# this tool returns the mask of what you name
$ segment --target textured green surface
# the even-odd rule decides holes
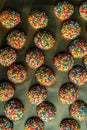
[[[64,40],[61,35],[60,29],[61,29],[62,22],[59,21],[54,17],[53,12],[53,5],[55,4],[56,0],[0,0],[0,8],[1,10],[5,9],[10,8],[14,9],[20,12],[22,20],[22,22],[15,28],[20,29],[26,33],[27,37],[27,41],[26,45],[23,49],[18,52],[18,56],[17,61],[18,61],[25,64],[25,65],[28,69],[28,77],[26,81],[19,85],[16,85],[16,92],[14,97],[20,98],[25,106],[25,114],[23,118],[20,121],[14,122],[14,130],[24,130],[24,124],[27,118],[36,114],[35,110],[36,108],[35,106],[29,103],[27,98],[26,93],[31,85],[35,83],[37,83],[34,76],[35,71],[31,69],[29,69],[27,65],[25,63],[25,55],[28,49],[35,46],[33,42],[33,35],[34,35],[36,31],[31,28],[27,21],[28,14],[32,11],[30,10],[39,9],[46,12],[49,18],[49,23],[47,27],[45,29],[49,30],[53,34],[56,39],[56,42],[54,47],[49,51],[44,51],[45,55],[45,65],[47,65],[51,67],[54,71],[56,75],[57,80],[55,84],[52,87],[48,88],[48,100],[54,104],[56,106],[57,112],[55,119],[51,122],[47,123],[45,123],[45,130],[59,130],[59,126],[58,126],[61,120],[66,117],[69,117],[69,115],[68,111],[69,105],[62,105],[58,97],[58,91],[61,85],[66,82],[68,81],[68,73],[64,72],[57,72],[53,64],[53,58],[57,52],[63,51],[67,51],[67,48],[69,41]],[[75,5],[75,12],[71,18],[71,19],[79,21],[82,27],[81,37],[80,35],[80,37],[87,41],[87,33],[85,29],[85,26],[87,22],[82,20],[79,15],[78,8],[82,1],[80,0],[68,0]],[[0,47],[5,46],[6,46],[6,40],[5,38],[7,34],[8,30],[4,29],[5,28],[0,27]],[[79,93],[80,91],[79,98],[80,99],[81,99],[87,103],[87,84],[79,88]],[[7,68],[3,67],[0,64],[0,81],[7,78],[6,74]],[[81,127],[81,130],[86,130],[87,128],[87,118],[86,120],[80,123]],[[1,103],[0,101],[0,115],[4,114],[3,113],[3,109],[4,103]],[[81,64],[82,61],[81,60],[77,60],[76,59],[75,64]]]

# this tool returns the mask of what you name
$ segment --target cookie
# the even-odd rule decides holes
[[[24,106],[20,100],[15,98],[12,99],[6,102],[5,106],[4,107],[4,112],[6,116],[7,117],[12,120],[15,121],[16,121],[22,118],[24,114]]]
[[[79,24],[77,21],[67,20],[63,22],[61,29],[61,33],[64,39],[69,40],[71,40],[76,38],[80,35],[81,29],[81,28]]]
[[[56,113],[56,110],[55,106],[51,103],[47,101],[45,101],[43,102],[37,106],[36,110],[38,117],[42,119],[43,121],[48,122],[52,121],[55,117]]]
[[[37,69],[39,70],[36,70],[35,75],[36,79],[41,85],[49,87],[55,83],[56,79],[56,78],[52,70],[49,68],[45,66],[42,66]]]

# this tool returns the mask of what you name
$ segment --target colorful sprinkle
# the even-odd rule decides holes
[[[77,65],[75,66],[71,69],[69,73],[69,77],[70,81],[79,86],[84,85],[87,80],[87,72],[85,68],[84,69],[81,65]]]
[[[87,54],[83,59],[83,63],[87,70]]]
[[[28,118],[25,124],[25,126],[24,130],[44,130],[44,122],[40,119],[39,118],[34,116],[35,117],[32,117]]]
[[[49,122],[54,119],[56,114],[56,110],[55,106],[51,103],[47,101],[45,101],[43,102],[37,106],[36,110],[37,114],[43,121],[48,122]]]
[[[2,13],[0,15],[0,22],[5,28],[9,29],[14,27],[21,22],[20,14],[16,12],[13,10],[14,11],[7,9],[9,10],[2,11]]]
[[[83,18],[81,19],[87,20],[87,1],[85,2],[83,2],[80,7],[79,10],[80,16]]]
[[[62,36],[67,40],[70,40],[74,39],[80,35],[81,29],[81,28],[78,22],[70,20],[68,20],[64,21],[64,22],[61,29]]]
[[[0,116],[0,130],[13,130],[13,124],[11,120],[4,116]]]
[[[46,88],[44,86],[38,85],[35,85],[31,86],[31,88],[29,90],[28,94],[27,94],[30,102],[35,105],[37,105],[41,103],[45,100],[46,100],[47,96],[48,96],[48,92]]]
[[[29,14],[28,21],[33,28],[36,29],[43,28],[47,26],[48,22],[48,18],[45,12],[41,12],[38,10],[33,11],[30,15]]]
[[[73,66],[74,64],[74,60],[72,56],[70,54],[66,53],[58,53],[54,58],[54,65],[56,66],[57,70],[61,71],[65,71],[65,72],[70,70]]]
[[[68,46],[69,53],[71,53],[74,58],[83,58],[87,53],[87,44],[84,40],[80,39],[76,39],[72,41],[71,40],[69,47]]]
[[[6,116],[10,119],[14,121],[18,120],[22,118],[24,114],[24,107],[21,101],[15,98],[12,99],[6,102],[5,106],[4,107],[4,112]]]
[[[74,6],[67,1],[63,1],[58,3],[56,4],[58,5],[54,6],[54,11],[53,11],[55,15],[58,19],[63,20],[70,18],[70,17],[74,12]]]
[[[27,75],[27,71],[25,67],[24,67],[20,64],[14,64],[12,65],[8,68],[7,75],[10,81],[14,83],[22,83],[25,79],[26,81]]]
[[[80,130],[80,126],[78,122],[74,119],[70,118],[66,118],[62,120],[60,124],[60,130]]]
[[[50,86],[54,84],[56,80],[55,76],[52,70],[49,68],[45,66],[41,66],[35,73],[35,76],[37,80],[41,85],[50,87]]]
[[[76,102],[70,105],[69,112],[71,116],[81,121],[85,120],[85,117],[87,117],[87,104],[84,102],[80,100],[77,100]]]
[[[7,101],[11,98],[12,98],[15,92],[15,87],[12,83],[8,82],[4,81],[6,82],[1,82],[0,85],[0,101]]]
[[[42,51],[38,49],[31,49],[31,51],[30,49],[26,55],[26,61],[29,67],[35,69],[36,69],[41,66],[44,62],[44,56]]]
[[[34,42],[37,47],[43,50],[48,50],[52,48],[54,46],[55,40],[53,36],[50,32],[43,30],[39,30],[41,31],[38,31],[34,37]]]
[[[64,104],[70,104],[76,101],[78,97],[79,92],[77,87],[75,87],[75,85],[73,83],[69,82],[64,84],[60,87],[59,92],[59,94],[61,102]]]
[[[22,32],[18,30],[13,30],[15,31],[10,32],[7,37],[7,44],[16,49],[20,49],[23,48],[23,47],[26,43],[26,37],[24,33],[25,32]]]
[[[4,48],[0,49],[0,64],[6,67],[10,66],[12,64],[16,61],[17,55],[16,51],[13,49],[9,47]]]

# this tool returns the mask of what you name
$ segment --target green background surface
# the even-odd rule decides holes
[[[36,112],[36,106],[30,104],[27,98],[26,94],[30,86],[34,84],[35,83],[37,83],[34,76],[35,70],[29,69],[25,62],[25,55],[29,48],[34,47],[35,47],[33,40],[33,37],[36,31],[35,29],[34,31],[28,23],[27,19],[30,12],[35,9],[38,9],[47,13],[49,20],[48,26],[45,29],[50,31],[54,36],[56,40],[55,46],[49,51],[44,51],[45,57],[45,63],[43,63],[51,68],[52,68],[56,75],[56,79],[57,79],[54,85],[53,84],[50,88],[46,88],[48,89],[48,96],[47,100],[48,100],[53,103],[56,107],[57,111],[57,113],[54,120],[48,123],[45,123],[45,130],[59,130],[59,124],[63,118],[65,118],[70,117],[68,111],[69,105],[62,105],[62,104],[59,99],[58,95],[58,91],[61,85],[66,82],[69,81],[68,78],[68,73],[66,72],[62,72],[56,71],[56,70],[53,64],[53,59],[56,54],[61,51],[67,51],[67,47],[69,43],[69,41],[64,40],[62,36],[61,35],[60,29],[61,29],[62,22],[57,20],[54,15],[53,12],[53,8],[56,2],[56,0],[0,0],[0,10],[8,9],[8,8],[17,10],[20,13],[22,20],[21,22],[16,28],[21,30],[24,31],[27,36],[27,40],[26,44],[22,50],[18,51],[18,55],[17,62],[24,63],[28,70],[28,77],[26,81],[21,84],[17,85],[16,86],[16,92],[14,96],[14,97],[19,98],[23,103],[25,107],[25,113],[22,119],[14,122],[14,130],[24,130],[24,124],[27,118],[37,115]],[[78,20],[82,28],[82,29],[80,37],[87,41],[87,33],[85,27],[85,26],[87,22],[82,20],[79,15],[79,7],[83,0],[69,0],[75,7],[75,11],[71,18],[71,19],[76,20]],[[6,37],[8,32],[9,31],[0,26],[0,48],[7,45]],[[87,84],[83,85],[84,86],[79,87],[79,99],[81,99],[87,103]],[[5,79],[8,80],[6,73],[8,69],[0,65],[0,81],[5,80]],[[87,130],[87,119],[84,120],[86,121],[80,122],[79,122],[81,126],[81,130]],[[0,115],[4,114],[3,107],[4,109],[4,103],[0,102]],[[82,60],[75,60],[75,64],[82,64]]]

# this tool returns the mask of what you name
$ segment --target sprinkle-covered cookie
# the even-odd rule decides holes
[[[53,36],[50,32],[43,30],[41,30],[37,32],[34,37],[34,42],[36,46],[40,49],[45,50],[49,50],[54,46],[55,40]]]
[[[16,64],[13,64],[8,68],[7,73],[8,78],[11,82],[16,83],[21,83],[26,80],[27,76],[27,71],[25,67],[23,65],[15,63]]]
[[[7,101],[11,98],[12,98],[15,92],[15,87],[12,83],[5,81],[4,82],[0,82],[0,101]]]
[[[49,87],[55,83],[56,79],[54,74],[53,71],[49,68],[45,66],[42,66],[37,69],[39,70],[36,70],[35,75],[36,79],[41,85]]]
[[[13,49],[9,47],[5,47],[5,48],[0,49],[0,64],[6,67],[10,66],[12,64],[16,61],[17,56],[17,52]]]
[[[72,41],[71,41],[68,47],[69,53],[71,53],[71,55],[75,58],[83,58],[86,54],[87,56],[87,42],[83,41],[85,40],[80,39],[76,39]]]
[[[77,100],[76,102],[70,105],[69,111],[70,115],[77,119],[81,121],[85,120],[85,117],[87,117],[87,104],[84,102],[80,100]]]
[[[58,53],[54,58],[54,64],[57,69],[57,70],[61,71],[65,71],[65,72],[70,70],[73,66],[74,64],[74,60],[72,56],[68,53]]]
[[[62,120],[60,124],[60,130],[80,130],[80,126],[78,122],[74,119],[70,118],[66,118]]]
[[[60,87],[59,91],[59,95],[60,99],[63,104],[70,104],[76,101],[78,97],[79,93],[78,89],[73,83],[69,82],[64,84]]]
[[[47,97],[48,96],[48,92],[46,88],[45,87],[38,84],[36,85],[31,86],[27,94],[30,102],[35,105],[37,105],[43,102]]]
[[[67,20],[65,21],[64,21],[62,25],[61,32],[62,36],[67,40],[71,40],[76,38],[80,35],[81,29],[81,28],[78,22],[77,21]]]
[[[28,19],[28,21],[30,24],[34,29],[38,29],[46,27],[48,23],[48,18],[45,12],[42,12],[38,10],[34,10],[36,11],[31,12],[31,14],[29,14]]]
[[[36,69],[41,66],[44,62],[44,55],[42,51],[38,49],[34,48],[36,49],[33,49],[29,50],[26,54],[26,61],[29,67],[35,69]]]
[[[15,27],[17,25],[21,22],[20,14],[17,12],[13,10],[7,9],[9,10],[5,10],[1,12],[0,17],[0,22],[5,28],[9,29]]]
[[[63,0],[65,1],[61,1],[57,3],[54,7],[54,11],[53,11],[56,17],[60,20],[64,20],[70,18],[71,16],[74,12],[74,6],[67,1]]]
[[[79,86],[84,85],[86,83],[87,79],[87,70],[80,65],[75,65],[69,72],[69,77],[70,81]]]
[[[37,114],[43,121],[48,122],[54,119],[56,114],[56,110],[55,106],[51,103],[47,101],[45,101],[43,102],[37,106],[36,110]]]
[[[40,119],[39,118],[34,116],[35,117],[32,117],[28,118],[26,122],[25,121],[25,125],[24,130],[44,130],[44,122]]]
[[[4,116],[0,116],[0,130],[13,130],[13,125],[12,121],[8,118]]]
[[[5,106],[4,107],[4,112],[6,116],[10,119],[14,121],[18,120],[22,118],[24,114],[24,107],[22,103],[19,99],[14,98],[6,102]]]
[[[7,39],[7,44],[16,49],[20,49],[23,48],[23,47],[26,43],[26,37],[24,33],[25,32],[22,32],[18,30],[14,30],[8,34]]]

